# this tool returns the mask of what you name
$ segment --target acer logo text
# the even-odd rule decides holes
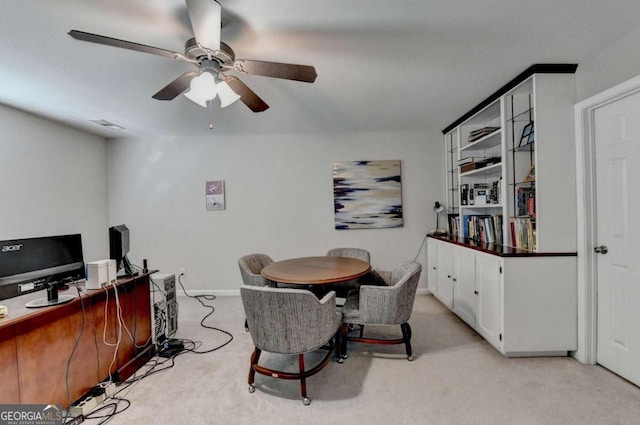
[[[6,252],[19,251],[23,245],[24,244],[17,244],[13,245],[6,245],[2,247],[2,252]]]

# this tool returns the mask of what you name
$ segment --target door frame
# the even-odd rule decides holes
[[[575,128],[576,158],[577,216],[577,247],[578,307],[578,350],[573,354],[578,361],[588,364],[597,364],[597,263],[593,249],[597,242],[597,236],[595,156],[595,110],[601,107],[626,97],[640,92],[640,75],[584,100],[574,106]]]

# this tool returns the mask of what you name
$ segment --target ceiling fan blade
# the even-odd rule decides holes
[[[71,30],[67,33],[75,39],[116,47],[167,57],[171,59],[181,59],[184,57],[182,54],[163,49],[118,39],[100,35],[75,30]]]
[[[221,16],[221,8],[220,4],[213,0],[186,0],[187,7],[191,23],[194,33],[196,41],[202,46],[214,51],[220,50]]]
[[[231,87],[233,91],[241,97],[241,101],[254,112],[260,112],[264,111],[270,107],[254,92],[240,80],[234,76],[224,76],[226,83]]]
[[[299,81],[313,83],[317,76],[316,70],[313,66],[282,63],[262,61],[240,59],[235,61],[234,66],[236,70],[247,74],[272,77]]]
[[[189,87],[191,80],[197,76],[199,72],[191,71],[183,74],[174,80],[162,89],[152,96],[154,99],[161,100],[172,100],[183,92]]]

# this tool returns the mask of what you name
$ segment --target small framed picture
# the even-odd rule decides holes
[[[523,181],[526,182],[535,182],[535,164],[532,164],[527,171],[527,172],[523,178]]]
[[[219,210],[225,210],[225,197],[224,180],[218,180],[216,181],[207,181],[205,185],[206,201],[206,211]]]
[[[518,147],[523,146],[527,144],[533,143],[535,140],[534,124],[532,120],[531,122],[530,122],[524,126],[521,137]]]

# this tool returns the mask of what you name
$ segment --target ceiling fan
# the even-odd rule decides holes
[[[312,66],[234,58],[235,54],[231,47],[220,40],[221,26],[221,5],[215,0],[186,0],[187,9],[195,37],[186,41],[184,54],[146,45],[71,29],[68,34],[75,39],[162,56],[191,63],[198,67],[198,71],[185,72],[151,97],[160,100],[172,100],[182,93],[191,100],[205,107],[217,94],[221,101],[221,106],[225,107],[239,99],[254,112],[260,112],[270,108],[263,100],[237,77],[224,73],[229,70],[234,70],[245,74],[271,77],[313,83],[317,76],[316,69]]]

